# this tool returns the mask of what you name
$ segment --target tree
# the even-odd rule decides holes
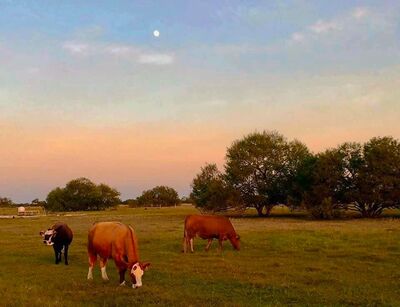
[[[128,205],[130,207],[137,207],[138,205],[137,199],[125,199],[127,200],[123,201],[123,204]]]
[[[192,185],[192,190],[190,197],[193,201],[196,207],[197,208],[203,211],[210,211],[212,212],[225,211],[232,208],[237,208],[243,206],[239,193],[230,185],[226,182],[225,177],[218,169],[216,164],[207,164],[201,168],[201,172],[193,179]]]
[[[33,200],[32,201],[30,205],[35,206],[45,206],[45,201],[41,201],[37,198],[36,198]]]
[[[157,186],[150,190],[143,191],[142,195],[137,198],[137,201],[139,205],[143,206],[147,205],[163,207],[161,206],[176,206],[180,201],[178,194],[174,189],[166,186]]]
[[[104,184],[97,185],[88,179],[86,178],[80,178],[69,181],[63,189],[58,187],[49,193],[46,200],[45,208],[52,211],[67,211],[90,210],[103,210],[109,207],[114,206],[121,202],[119,198],[120,193],[116,190]]]
[[[400,142],[391,137],[381,137],[379,138],[373,138],[365,144],[362,149],[362,154],[360,154],[360,161],[357,166],[351,189],[347,191],[346,196],[348,200],[352,205],[351,208],[361,213],[362,217],[375,217],[380,215],[384,209],[391,208],[400,208]]]
[[[55,211],[69,211],[71,210],[67,210],[67,205],[64,194],[64,189],[58,187],[54,189],[47,195],[45,208],[46,210]]]
[[[343,155],[341,151],[337,149],[330,149],[317,155],[311,167],[308,180],[310,183],[305,191],[304,189],[303,201],[306,208],[314,218],[325,219],[329,219],[338,215],[340,209],[344,209],[343,196],[346,189],[344,178],[345,172],[343,161]]]
[[[193,201],[190,196],[182,196],[180,200],[180,203],[185,204],[193,204]]]
[[[9,207],[14,205],[13,201],[9,198],[5,197],[0,197],[0,207]]]
[[[253,133],[246,136],[243,139],[235,141],[227,151],[226,158],[226,173],[227,179],[232,186],[239,191],[244,202],[249,207],[255,207],[260,216],[268,216],[275,205],[282,204],[287,204],[288,200],[289,194],[294,187],[292,185],[293,180],[297,175],[298,169],[311,154],[305,145],[297,141],[288,142],[282,135],[276,132],[264,132],[260,133]]]
[[[120,197],[119,199],[120,194],[116,189],[112,188],[105,184],[101,184],[97,186],[98,191],[99,189],[100,196],[97,200],[97,210],[99,210],[111,207],[116,205],[117,204],[121,203]]]

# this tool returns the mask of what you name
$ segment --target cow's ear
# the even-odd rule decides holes
[[[148,262],[144,263],[141,263],[140,265],[143,271],[149,270],[148,269],[148,268],[150,265],[150,263]]]
[[[43,231],[40,231],[39,235],[40,233],[40,236],[43,236],[45,232],[46,231],[41,230]]]

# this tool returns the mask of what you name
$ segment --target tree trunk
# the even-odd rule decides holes
[[[373,204],[364,204],[362,208],[361,213],[363,218],[372,218],[380,216],[384,208],[385,207],[381,204],[371,203]]]

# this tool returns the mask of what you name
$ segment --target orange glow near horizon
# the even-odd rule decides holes
[[[64,186],[69,180],[79,177],[87,177],[98,183],[103,182],[115,187],[122,192],[122,199],[135,197],[144,190],[159,185],[168,185],[174,187],[184,196],[190,192],[190,183],[194,176],[206,162],[216,162],[222,170],[226,149],[233,141],[252,131],[234,134],[211,124],[203,126],[198,124],[182,125],[143,124],[130,127],[109,128],[67,127],[60,129],[36,128],[27,130],[4,125],[0,137],[2,144],[8,144],[0,151],[1,167],[0,184],[2,188],[0,195],[11,197],[17,201],[27,201],[31,198],[45,198],[48,192],[57,186]],[[305,143],[312,151],[317,152],[345,141],[365,141],[373,135],[365,131],[358,132],[339,129],[329,135],[330,131],[324,132],[310,131],[301,138],[294,134],[296,127],[287,128],[283,133],[290,139],[296,138]]]

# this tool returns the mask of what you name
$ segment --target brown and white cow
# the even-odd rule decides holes
[[[100,222],[95,224],[89,229],[88,240],[89,272],[87,276],[88,280],[93,279],[93,267],[95,264],[98,256],[99,256],[101,272],[103,280],[109,280],[106,271],[106,264],[108,259],[113,259],[118,269],[120,278],[120,285],[125,285],[125,273],[129,268],[132,282],[132,287],[135,288],[142,286],[142,275],[151,263],[145,263],[139,262],[138,241],[135,233],[132,227],[118,222]]]
[[[203,239],[208,239],[207,247],[205,248],[208,252],[213,239],[219,239],[219,245],[221,251],[222,249],[222,242],[228,239],[236,250],[240,250],[240,238],[235,231],[229,219],[225,217],[221,216],[194,215],[190,215],[186,217],[184,227],[183,252],[186,253],[189,243],[190,245],[191,252],[194,252],[193,245],[194,237],[198,236]]]
[[[61,260],[61,254],[63,251],[64,255],[65,265],[68,265],[68,250],[73,238],[73,233],[66,223],[58,222],[52,226],[52,227],[45,231],[40,231],[40,234],[43,238],[43,243],[49,246],[53,246],[55,254],[55,263],[58,264]]]

